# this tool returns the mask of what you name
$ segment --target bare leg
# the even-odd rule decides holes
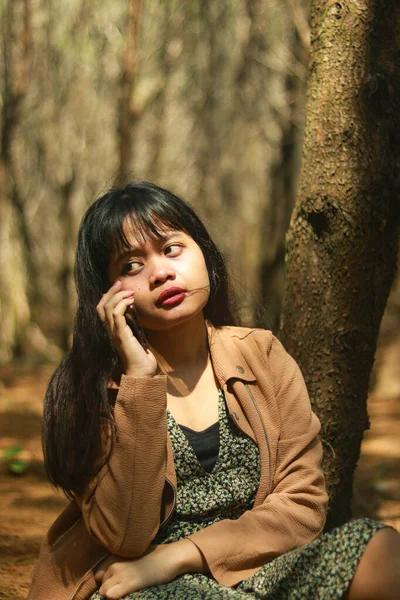
[[[400,596],[400,533],[390,528],[386,528],[377,532],[371,539],[367,545],[358,565],[349,588],[344,597],[345,600],[399,600]]]

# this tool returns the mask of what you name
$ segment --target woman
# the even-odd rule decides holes
[[[200,220],[186,202],[150,183],[136,183],[108,192],[90,207],[80,227],[76,265],[78,308],[72,349],[53,376],[46,395],[44,418],[44,451],[50,481],[64,490],[73,500],[52,527],[42,547],[29,598],[36,600],[90,599],[209,598],[313,599],[318,598],[396,598],[399,584],[399,533],[371,520],[357,520],[321,537],[327,502],[320,462],[319,421],[311,410],[305,385],[297,365],[270,331],[235,327],[229,287],[223,259]]]

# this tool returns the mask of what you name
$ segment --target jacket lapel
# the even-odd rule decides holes
[[[240,429],[254,441],[257,441],[252,427],[248,419],[245,414],[245,409],[249,399],[245,386],[247,384],[252,384],[256,383],[256,378],[250,367],[246,362],[238,346],[239,337],[232,334],[232,330],[228,331],[223,328],[217,330],[208,320],[206,323],[209,346],[212,364],[218,381],[220,385],[224,390],[227,405],[231,418]]]
[[[232,334],[232,330],[229,331],[224,328],[217,329],[208,321],[206,321],[209,349],[214,370],[221,387],[225,385],[230,379],[238,379],[247,382],[255,382],[256,378],[250,367],[246,362],[239,348],[237,343],[241,338]]]

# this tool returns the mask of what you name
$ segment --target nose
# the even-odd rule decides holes
[[[164,283],[169,280],[174,280],[176,276],[174,269],[168,264],[164,258],[159,258],[153,262],[152,269],[149,279],[150,286],[153,288],[159,285]]]

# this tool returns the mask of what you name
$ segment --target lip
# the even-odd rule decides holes
[[[162,291],[157,298],[156,303],[158,305],[165,303],[169,299],[168,305],[174,301],[175,301],[175,296],[177,297],[176,300],[183,298],[185,293],[185,290],[179,287],[173,286]]]

